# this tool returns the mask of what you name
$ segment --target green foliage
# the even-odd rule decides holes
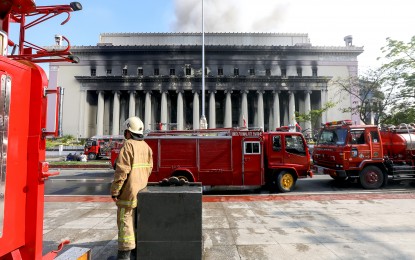
[[[296,121],[298,122],[302,122],[311,121],[311,124],[314,130],[315,129],[319,128],[319,126],[317,126],[319,120],[324,112],[328,111],[328,110],[336,105],[336,103],[332,102],[326,102],[323,107],[320,109],[311,110],[310,113],[306,114],[303,114],[296,112]]]
[[[72,135],[65,135],[56,139],[47,139],[46,142],[46,148],[52,148],[61,145],[67,146],[74,145],[81,145],[78,143],[76,143],[75,137]]]

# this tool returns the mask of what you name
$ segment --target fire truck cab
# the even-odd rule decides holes
[[[264,132],[260,130],[224,129],[185,131],[162,131],[152,132],[144,138],[153,151],[153,170],[149,180],[155,182],[174,176],[192,182],[201,182],[205,186],[261,186],[267,183],[276,188],[281,192],[287,192],[293,189],[298,178],[305,178],[312,175],[310,168],[310,157],[305,140],[301,133],[291,132]],[[120,146],[112,151],[111,158],[113,165],[120,150]]]
[[[314,148],[313,156],[314,170],[319,173],[328,174],[334,179],[339,180],[345,180],[349,178],[359,180],[363,188],[370,189],[377,189],[387,184],[389,178],[396,179],[406,179],[415,177],[415,131],[412,127],[381,129],[374,125],[352,125],[350,120],[329,122],[321,129],[317,143]]]

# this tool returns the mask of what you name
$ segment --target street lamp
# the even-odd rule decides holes
[[[204,1],[202,0],[202,114],[200,120],[200,129],[207,129],[207,120],[205,116],[205,52],[204,33]]]

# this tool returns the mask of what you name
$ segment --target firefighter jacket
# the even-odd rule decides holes
[[[139,140],[127,139],[122,147],[116,162],[116,167],[114,176],[114,180],[111,185],[111,196],[116,197],[118,199],[116,203],[118,207],[128,207],[135,208],[137,205],[137,195],[139,191],[147,186],[148,180],[152,170],[153,165],[152,150],[145,141]]]

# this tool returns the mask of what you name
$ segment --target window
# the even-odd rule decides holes
[[[143,76],[143,68],[138,68],[137,71],[137,75],[139,76]]]
[[[106,74],[107,76],[112,74],[112,70],[111,69],[107,69],[106,72]]]
[[[96,69],[91,69],[90,72],[91,76],[96,76]]]
[[[260,142],[245,142],[244,145],[245,147],[244,152],[245,150],[244,154],[260,154]]]
[[[287,68],[281,68],[281,77],[285,78],[287,76],[286,69]]]
[[[377,131],[372,131],[370,132],[371,136],[372,143],[378,143],[380,139],[379,140],[379,135]]]
[[[338,128],[334,129],[326,129],[322,130],[319,136],[318,143],[318,144],[331,145],[344,145],[346,140],[347,134],[347,129],[341,128]]]
[[[353,130],[355,131],[351,131],[351,135],[352,139],[351,144],[365,144],[365,139],[364,130]]]
[[[250,76],[255,75],[255,70],[256,69],[253,68],[249,69],[249,74],[252,75]]]
[[[304,155],[306,154],[303,140],[300,135],[286,135],[285,138],[285,148],[287,152],[295,154]]]
[[[271,76],[271,70],[269,68],[265,70],[265,75],[267,76]]]
[[[302,68],[297,68],[297,76],[301,77],[302,75]]]
[[[239,76],[239,68],[234,68],[234,76]]]
[[[317,68],[312,68],[312,75],[313,77],[317,77],[318,76],[317,72]]]
[[[159,75],[159,68],[155,68],[154,71],[154,75]]]
[[[278,136],[274,136],[273,139],[273,151],[280,151],[281,149],[281,136],[277,135]]]
[[[208,75],[208,70],[209,69],[205,68],[205,76]]]
[[[190,67],[186,67],[185,72],[185,73],[187,76],[191,75],[191,68]]]
[[[223,75],[223,68],[218,68],[218,75],[221,76]]]
[[[170,70],[170,76],[174,76],[175,74],[175,70],[176,69],[172,68]]]
[[[128,69],[124,68],[122,70],[122,74],[123,76],[127,76],[128,71],[126,70]]]

